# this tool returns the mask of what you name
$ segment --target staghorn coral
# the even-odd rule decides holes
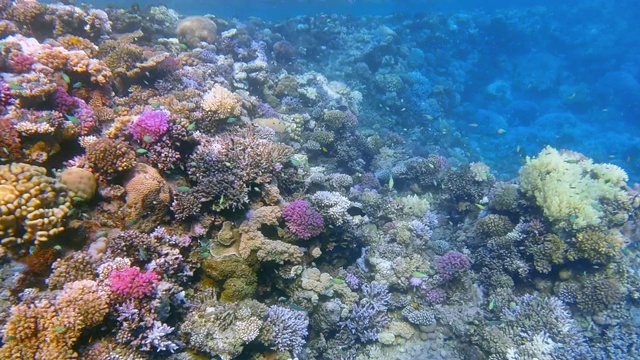
[[[112,179],[134,168],[136,164],[135,152],[130,148],[128,144],[121,140],[113,140],[108,138],[104,138],[99,141],[91,142],[86,149],[86,160],[95,171],[103,177],[107,179]]]
[[[0,166],[0,218],[0,241],[4,246],[26,244],[39,244],[60,233],[64,230],[63,223],[65,217],[70,210],[71,206],[65,187],[51,178],[46,176],[46,169],[21,163],[13,163]]]
[[[101,291],[97,282],[89,280],[84,280],[66,284],[54,300],[43,299],[30,303],[24,302],[12,307],[10,316],[3,330],[3,338],[4,344],[0,350],[0,357],[4,359],[74,359],[78,357],[73,347],[83,329],[94,327],[99,324],[108,312],[109,294]]]

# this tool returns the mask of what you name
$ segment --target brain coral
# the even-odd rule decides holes
[[[169,210],[172,200],[172,192],[171,188],[155,168],[144,164],[138,164],[127,180],[124,185],[126,192],[126,205],[128,212],[128,219],[136,223],[136,227],[143,230],[150,231],[168,215]]]
[[[46,175],[46,169],[44,168],[21,163],[13,163],[0,166],[0,237],[2,245],[12,245],[25,243],[29,244],[47,241],[50,237],[59,233],[64,229],[62,223],[71,206],[65,187]]]
[[[626,211],[629,205],[629,200],[624,189],[628,178],[626,173],[619,167],[609,164],[595,164],[589,159],[580,154],[566,151],[561,152],[551,147],[545,147],[536,158],[527,158],[526,164],[521,168],[519,179],[522,191],[529,197],[534,199],[537,205],[542,209],[545,216],[558,230],[579,230],[589,226],[606,226],[624,222],[627,218]]]
[[[217,37],[217,25],[211,20],[203,16],[192,16],[184,19],[179,23],[176,30],[180,41],[190,46],[195,47],[199,45],[200,41],[204,41],[208,43],[214,43]]]

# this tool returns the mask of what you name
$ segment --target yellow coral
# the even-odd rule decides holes
[[[202,108],[209,119],[218,120],[229,118],[229,117],[240,116],[241,112],[241,102],[237,95],[220,85],[216,84],[202,99]]]
[[[71,206],[65,187],[46,175],[46,169],[44,168],[21,163],[11,163],[13,164],[0,166],[0,242],[5,245],[40,243],[59,233],[64,229],[63,221]]]
[[[520,169],[520,184],[523,192],[534,199],[542,209],[546,218],[552,222],[557,229],[564,230],[579,230],[589,226],[608,226],[605,221],[614,218],[618,221],[626,219],[625,212],[629,204],[629,200],[623,188],[628,177],[621,168],[608,164],[594,164],[591,159],[586,158],[577,153],[569,152],[560,152],[551,147],[545,147],[536,158],[527,158],[526,165]]]
[[[67,284],[54,301],[46,299],[27,304],[23,303],[13,307],[9,318],[3,330],[3,340],[4,344],[0,350],[0,358],[5,359],[74,359],[78,357],[72,347],[84,328],[96,326],[100,323],[109,310],[108,303],[108,295],[100,290],[96,282],[89,280],[84,280]]]

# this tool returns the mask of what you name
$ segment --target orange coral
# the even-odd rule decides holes
[[[74,359],[78,357],[72,347],[80,335],[83,329],[95,326],[101,322],[108,311],[109,294],[102,292],[95,281],[85,280],[67,284],[54,301],[46,299],[30,303],[23,303],[12,307],[10,316],[3,330],[3,340],[4,344],[0,350],[0,358],[5,359]]]

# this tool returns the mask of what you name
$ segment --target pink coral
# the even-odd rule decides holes
[[[290,231],[300,238],[305,239],[309,239],[320,234],[324,228],[324,221],[322,215],[311,207],[305,200],[296,200],[292,202],[283,210],[282,215]]]
[[[169,117],[167,113],[160,111],[146,110],[140,114],[136,120],[129,126],[129,130],[135,140],[143,140],[147,142],[153,142],[168,131],[169,127]]]
[[[120,270],[114,270],[109,277],[111,290],[116,294],[126,298],[142,298],[152,294],[156,285],[160,278],[159,275],[151,271],[142,273],[138,267],[130,267]]]

